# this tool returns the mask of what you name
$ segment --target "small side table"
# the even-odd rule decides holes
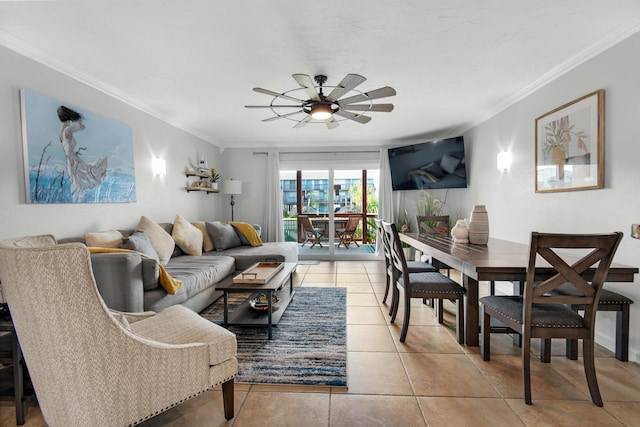
[[[25,382],[25,367],[22,353],[12,321],[2,319],[0,322],[0,332],[9,332],[0,337],[0,363],[4,365],[11,365],[1,368],[4,371],[11,369],[13,381],[12,386],[10,379],[6,380],[0,377],[0,388],[3,392],[3,397],[13,398],[15,402],[16,414],[16,425],[23,425],[25,422],[25,410],[24,406],[25,398],[25,387],[31,393],[32,389],[28,375],[26,372],[26,385]]]

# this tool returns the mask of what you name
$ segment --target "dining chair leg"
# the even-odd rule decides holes
[[[439,324],[443,324],[444,320],[443,321],[444,305],[444,301],[442,298],[438,298],[436,301],[437,306],[436,310],[437,314],[437,320]]]
[[[464,344],[464,323],[465,319],[464,314],[464,306],[463,299],[459,298],[456,302],[456,320],[457,318],[456,332],[459,345],[460,344]]]
[[[590,339],[583,339],[583,360],[585,373],[590,393],[593,402],[596,406],[603,407],[603,402],[600,393],[597,381],[594,358],[594,346],[593,339],[589,338]]]
[[[389,314],[391,315],[390,323],[394,323],[396,318],[398,309],[400,296],[399,294],[399,290],[397,285],[394,280],[391,286],[392,286],[392,301]]]
[[[551,359],[551,348],[552,344],[551,339],[541,339],[540,356],[540,360],[544,363],[550,363]]]
[[[405,288],[404,292],[405,296],[404,301],[404,320],[400,340],[400,342],[405,342],[406,337],[408,330],[410,318],[411,311],[411,307],[409,293]]]
[[[522,356],[523,376],[523,380],[524,398],[526,405],[532,405],[531,390],[531,383],[530,360],[531,359],[530,348],[531,341],[530,337],[524,337],[522,348]]]
[[[615,358],[620,361],[628,361],[629,341],[630,308],[630,304],[622,304],[621,310],[616,312],[616,330],[615,353]]]
[[[388,274],[386,274],[386,281],[385,290],[382,302],[384,304],[386,304],[386,299],[387,299],[390,287],[390,279]]]
[[[480,347],[480,352],[481,356],[484,361],[490,361],[490,329],[491,317],[485,311],[485,307],[482,303],[480,306],[481,334]],[[463,301],[461,299],[459,303],[460,307],[460,311],[464,311],[463,305]]]

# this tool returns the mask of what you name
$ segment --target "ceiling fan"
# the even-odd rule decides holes
[[[354,89],[367,79],[359,74],[347,74],[337,86],[325,86],[328,77],[324,75],[317,75],[312,78],[305,74],[293,74],[292,76],[301,87],[280,93],[260,88],[253,88],[255,92],[273,96],[272,102],[268,105],[245,105],[246,108],[270,108],[276,116],[261,120],[264,122],[282,119],[292,120],[297,122],[294,128],[300,128],[310,122],[320,123],[324,122],[329,129],[337,128],[341,120],[352,120],[362,124],[368,123],[372,118],[362,114],[366,112],[391,112],[394,108],[393,104],[373,104],[373,100],[397,95],[393,88],[387,86],[368,92],[362,92]],[[296,94],[297,91],[303,91],[308,99],[303,99]],[[341,99],[340,97],[352,91],[357,94]],[[296,111],[284,113],[279,109],[295,109]],[[325,95],[323,89],[332,88],[329,94]],[[283,104],[283,100],[291,102]]]

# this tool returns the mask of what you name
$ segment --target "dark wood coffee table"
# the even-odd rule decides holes
[[[295,294],[293,287],[293,276],[297,263],[291,262],[285,262],[282,268],[269,280],[265,284],[247,283],[233,283],[233,277],[228,277],[216,289],[223,291],[224,299],[224,316],[223,325],[227,327],[232,325],[242,327],[268,327],[268,339],[272,339],[272,329],[279,321]],[[252,293],[248,298],[229,314],[228,298],[230,293]],[[266,310],[256,310],[250,306],[251,300],[261,294],[265,294],[268,302]],[[272,301],[274,295],[279,298],[279,302],[273,306]],[[288,281],[289,289],[287,290],[285,286]]]

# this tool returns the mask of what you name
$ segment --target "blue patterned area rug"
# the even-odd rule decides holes
[[[250,328],[230,327],[231,331],[237,334],[239,372],[235,382],[245,383],[295,384],[342,387],[347,385],[346,310],[346,288],[325,288],[297,287],[295,297],[284,313],[277,326],[273,328],[273,339],[268,341],[266,328]],[[200,313],[204,317],[218,324],[222,324],[224,300],[220,299]],[[246,298],[247,294],[230,294],[230,310]]]

